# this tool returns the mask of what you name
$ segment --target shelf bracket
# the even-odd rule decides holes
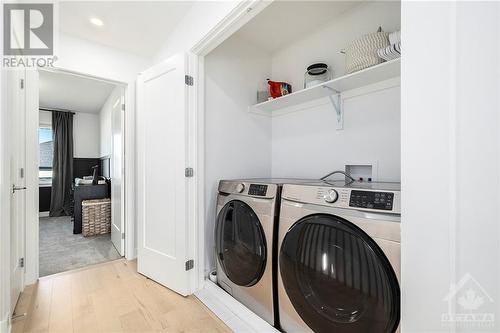
[[[323,88],[329,89],[332,93],[332,94],[328,96],[337,116],[337,124],[336,129],[338,130],[342,130],[343,128],[343,119],[344,117],[341,92],[338,91],[328,86],[323,86]]]

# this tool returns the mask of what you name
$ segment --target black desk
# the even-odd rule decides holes
[[[110,197],[110,184],[106,184],[102,185],[83,185],[75,186],[74,191],[74,226],[73,233],[78,234],[82,232],[82,201],[85,200],[97,199],[108,198]]]
[[[40,185],[39,188],[39,212],[49,212],[50,210],[51,196],[51,185],[49,186]]]

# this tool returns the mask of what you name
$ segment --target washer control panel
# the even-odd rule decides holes
[[[249,195],[262,196],[266,196],[268,186],[263,184],[250,184],[248,192]]]
[[[392,211],[393,205],[394,193],[388,192],[379,192],[369,191],[355,190],[351,190],[350,195],[349,205],[350,207],[371,209]]]
[[[331,207],[340,208],[383,213],[400,214],[401,210],[401,193],[395,182],[393,188],[369,188],[371,189],[331,186],[320,186],[304,184],[284,184],[282,195],[283,200],[290,200],[299,203],[321,205]],[[392,183],[387,184],[381,183],[379,184],[362,184],[366,186],[379,187],[385,186],[390,187]]]
[[[249,180],[221,180],[218,187],[219,193],[228,195],[233,194],[237,194],[242,196],[246,196],[253,197],[261,199],[271,199],[276,197],[278,193],[278,185],[273,183],[260,182],[256,180],[255,181]]]

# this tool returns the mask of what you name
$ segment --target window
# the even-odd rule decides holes
[[[39,177],[41,181],[50,181],[52,178],[52,173],[53,151],[53,135],[51,127],[42,127],[42,125],[39,129],[39,154],[40,158],[39,171]]]

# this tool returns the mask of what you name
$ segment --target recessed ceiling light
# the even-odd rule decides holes
[[[98,18],[94,17],[92,18],[90,18],[90,22],[94,25],[101,27],[104,24],[102,20]]]

